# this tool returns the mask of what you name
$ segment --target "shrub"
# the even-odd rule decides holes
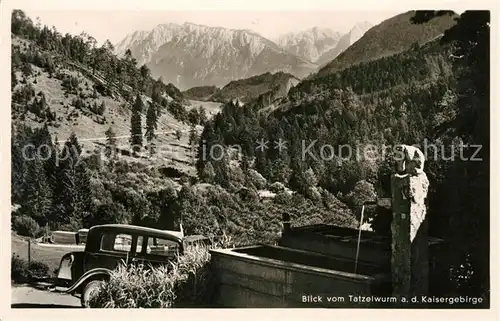
[[[35,97],[35,92],[34,88],[31,84],[27,84],[17,89],[12,95],[12,101],[23,104],[21,103],[26,103],[30,102],[33,97]]]
[[[176,261],[164,266],[156,267],[150,267],[142,265],[128,267],[121,265],[112,273],[109,281],[103,284],[99,291],[90,300],[90,306],[94,308],[157,308],[207,306],[211,295],[211,276],[209,267],[210,255],[207,247],[199,246],[186,247],[184,255],[180,256]]]
[[[49,273],[49,269],[48,265],[42,262],[38,261],[31,261],[29,265],[29,274],[30,278],[41,278],[48,277]]]
[[[27,78],[27,76],[31,76],[33,73],[32,67],[30,63],[24,63],[22,68],[23,76],[24,74]]]
[[[248,188],[242,187],[238,192],[242,200],[246,202],[258,202],[259,200],[259,196],[255,190]]]
[[[377,195],[376,194],[373,184],[370,183],[364,180],[361,180],[356,183],[353,190],[346,196],[346,202],[351,209],[356,210],[356,216],[360,217],[360,213],[363,203],[366,201],[370,201],[375,199]],[[375,212],[375,208],[371,207],[365,209],[365,217],[370,220],[374,218]]]
[[[251,169],[249,170],[248,171],[248,178],[251,183],[258,189],[263,189],[265,188],[267,184],[267,180],[258,172],[255,170]]]
[[[44,278],[49,276],[49,269],[48,265],[42,262],[38,261],[32,261],[28,264],[27,260],[20,258],[18,254],[13,253],[11,257],[11,280],[16,283],[22,283],[28,281],[33,278]]]
[[[352,191],[347,195],[345,196],[349,206],[358,207],[362,206],[365,201],[370,201],[376,199],[376,193],[373,184],[370,183],[364,180],[361,180],[356,183]]]
[[[80,81],[79,80],[77,77],[69,75],[64,75],[62,81],[61,86],[64,88],[66,93],[76,93],[77,90],[79,86]]]
[[[313,201],[316,202],[320,202],[322,198],[321,194],[319,191],[317,187],[309,187],[307,190],[307,197]]]
[[[24,215],[22,215],[14,218],[12,225],[14,229],[18,234],[23,236],[38,237],[42,235],[43,231],[40,227],[38,223],[32,218],[28,216]]]
[[[288,193],[284,191],[277,193],[274,199],[274,202],[278,204],[285,205],[289,204],[289,203],[292,198],[292,196]]]
[[[110,89],[105,86],[104,84],[100,83],[96,84],[95,84],[93,89],[94,89],[95,92],[100,94],[103,96],[110,96],[111,94],[111,93]],[[128,96],[127,94],[127,97],[123,97],[127,100]],[[96,94],[95,95],[96,97]]]
[[[285,191],[286,188],[285,187],[282,182],[274,182],[269,186],[269,190],[275,193],[279,193]]]
[[[14,253],[13,252],[11,259],[11,278],[13,282],[20,283],[25,282],[28,278],[28,265],[27,261],[24,260]]]

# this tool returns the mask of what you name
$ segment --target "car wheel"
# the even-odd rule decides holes
[[[89,300],[99,289],[103,281],[99,280],[93,280],[86,284],[83,289],[81,296],[81,303],[82,307],[86,308],[90,308],[89,304]]]

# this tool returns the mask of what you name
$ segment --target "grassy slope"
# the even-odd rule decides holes
[[[95,121],[98,115],[85,115],[70,104],[77,95],[69,94],[66,99],[60,80],[54,77],[50,78],[48,73],[33,65],[34,74],[40,72],[39,76],[30,76],[26,80],[33,84],[36,93],[43,91],[50,107],[60,118],[59,127],[49,126],[50,133],[56,136],[62,145],[73,131],[84,146],[84,152],[90,153],[101,147],[105,140],[105,131],[112,125],[118,139],[118,147],[125,149],[129,149],[130,121],[130,106],[126,105],[124,99],[120,97],[112,98],[99,95],[97,99],[88,98],[85,100],[92,103],[96,101],[99,105],[103,100],[107,108],[103,116],[106,121],[103,125]],[[170,166],[194,176],[194,169],[190,162],[189,132],[190,126],[177,120],[164,109],[158,121],[157,136],[157,147],[163,146],[161,157],[155,159],[137,158],[122,156],[127,161],[145,163],[151,165]],[[62,73],[70,74],[79,78],[81,87],[84,93],[90,94],[91,90],[85,88],[93,88],[94,82],[82,75],[79,71],[60,69]],[[217,113],[220,104],[209,104],[201,102],[195,106],[205,105],[210,117]],[[28,113],[26,123],[33,126],[41,126],[40,121],[33,115]],[[15,37],[13,41],[13,45],[25,43],[26,40]],[[178,129],[184,134],[178,140],[175,134]],[[17,72],[17,79],[23,78],[21,72]],[[78,112],[78,116],[74,117],[67,116],[76,112]],[[145,114],[142,119],[145,133]],[[200,134],[203,127],[198,126],[197,130]],[[188,109],[193,107],[187,106]]]

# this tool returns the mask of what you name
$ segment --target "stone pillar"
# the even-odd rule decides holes
[[[429,182],[426,175],[423,171],[424,160],[421,151],[412,146],[400,145],[402,158],[396,159],[396,170],[391,179],[392,205],[393,216],[391,225],[392,239],[392,248],[391,267],[393,294],[398,297],[405,297],[409,298],[414,295],[426,295],[428,290],[429,263],[428,258],[428,229],[425,200],[427,196]]]

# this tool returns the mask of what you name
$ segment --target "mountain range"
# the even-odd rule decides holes
[[[165,82],[173,84],[182,90],[199,86],[223,86],[234,80],[247,78],[269,72],[273,73],[281,71],[302,79],[317,70],[320,65],[333,59],[361,37],[371,26],[369,22],[358,23],[347,33],[343,35],[330,29],[314,27],[297,33],[287,33],[272,41],[250,30],[238,30],[200,25],[187,22],[183,24],[168,23],[159,25],[150,31],[136,31],[128,35],[115,45],[115,53],[120,56],[129,49],[139,65],[146,64],[150,69],[154,77],[162,77]]]
[[[298,56],[313,62],[317,61],[324,53],[336,47],[343,34],[332,30],[328,28],[322,28],[314,27],[309,29],[297,32],[292,32],[284,34],[274,39],[275,43],[287,51]]]
[[[363,34],[373,26],[370,22],[364,21],[357,24],[346,33],[342,34],[327,28],[321,28],[315,27],[295,33],[287,33],[274,40],[279,46],[291,53],[320,65],[328,62],[334,59],[341,53],[363,36]]]
[[[182,90],[196,86],[209,85],[222,86],[233,80],[245,78],[264,73],[283,71],[300,78],[305,77],[317,68],[316,64],[292,54],[281,48],[273,42],[249,30],[237,30],[215,27],[211,27],[189,23],[160,25],[149,32],[138,31],[128,36],[116,45],[116,53],[121,56],[128,48],[140,64],[146,64],[154,77],[162,77],[165,82],[170,82]]]
[[[336,45],[336,46],[325,52],[321,56],[316,62],[318,65],[322,66],[327,63],[330,62],[356,42],[374,25],[369,22],[365,21],[355,25],[352,29],[341,37]]]

